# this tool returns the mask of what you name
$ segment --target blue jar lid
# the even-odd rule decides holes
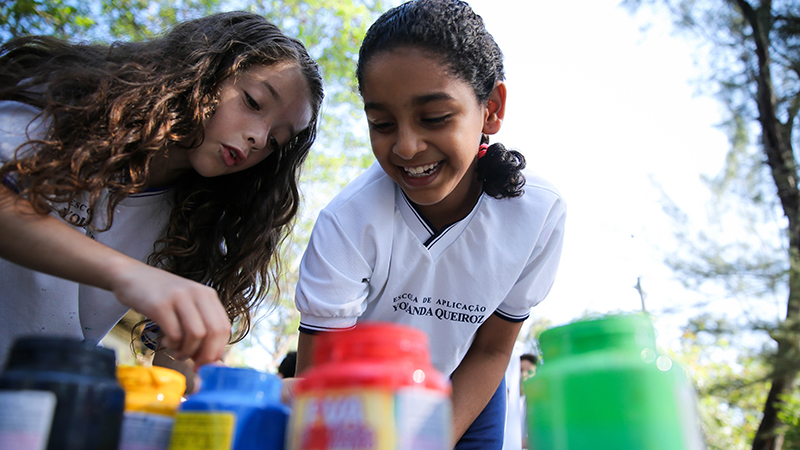
[[[280,401],[281,381],[277,376],[247,368],[238,368],[215,365],[205,365],[197,372],[201,380],[200,392],[219,391],[234,391],[242,393],[254,393],[263,392],[265,401]]]

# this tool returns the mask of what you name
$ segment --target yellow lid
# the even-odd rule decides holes
[[[174,370],[161,367],[127,366],[117,366],[117,377],[119,382],[125,390],[125,411],[149,412],[166,415],[173,415],[181,402],[181,397],[186,389],[186,381],[184,375]]]

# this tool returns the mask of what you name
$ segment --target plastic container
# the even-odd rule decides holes
[[[322,334],[317,339],[313,356],[314,365],[303,374],[303,379],[294,386],[295,397],[289,429],[289,450],[357,449],[410,450],[451,450],[452,426],[449,381],[431,366],[427,335],[416,329],[400,325],[377,323],[361,323],[352,330]]]
[[[183,374],[174,370],[162,367],[120,366],[117,370],[117,378],[125,390],[125,409],[119,446],[119,450],[167,450],[169,446],[175,415],[186,387],[186,380]]]
[[[277,376],[250,369],[206,365],[199,370],[200,390],[181,404],[177,413],[169,450],[283,450],[290,409],[281,402],[281,381]]]
[[[72,339],[60,337],[33,337],[18,339],[13,345],[4,371],[0,377],[0,450],[113,450],[117,448],[123,414],[125,394],[117,381],[115,373],[115,355],[113,350],[98,347]]]
[[[644,315],[610,316],[597,320],[578,322],[544,331],[539,341],[544,360],[536,374],[523,383],[526,399],[529,448],[555,450],[616,450],[625,449],[692,450],[705,448],[701,436],[697,415],[695,393],[683,370],[666,356],[657,354],[654,330],[649,318]]]

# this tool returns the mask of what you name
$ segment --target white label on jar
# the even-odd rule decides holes
[[[122,427],[119,445],[119,450],[165,450],[169,448],[170,438],[172,433],[174,421],[173,417],[150,413],[132,412],[125,412]]]
[[[19,391],[0,391],[0,449],[7,450],[44,450],[47,446],[57,399],[53,392],[45,391],[23,390]]]
[[[408,388],[397,390],[396,398],[397,450],[434,450],[451,448],[451,404],[448,396],[428,389]]]

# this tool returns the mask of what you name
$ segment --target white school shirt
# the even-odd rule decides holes
[[[119,303],[111,292],[33,271],[5,260],[0,258],[0,361],[0,368],[4,363],[14,339],[23,335],[57,335],[80,339],[97,344],[125,314],[129,308]],[[143,261],[153,252],[154,242],[164,235],[172,203],[167,189],[129,196],[116,207],[113,225],[108,231],[98,232],[90,230],[80,225],[85,220],[87,203],[80,200],[73,202],[68,211],[52,214],[72,227],[76,233],[82,233],[133,258]],[[31,106],[14,102],[2,101],[0,105],[0,164],[10,160],[18,146],[31,138],[42,137],[46,124],[35,118],[39,111]],[[99,224],[105,221],[105,209],[95,212]],[[14,236],[0,236],[4,240]],[[14,180],[3,180],[12,185]]]
[[[483,194],[467,217],[436,233],[427,222],[413,207],[397,184],[375,163],[341,192],[320,213],[301,263],[296,291],[296,305],[301,314],[300,329],[307,332],[340,330],[352,327],[360,320],[383,321],[409,325],[427,332],[430,342],[432,364],[442,373],[449,376],[462,361],[479,326],[493,313],[509,321],[523,321],[529,316],[531,308],[543,300],[553,284],[562,248],[566,208],[564,201],[552,185],[531,173],[526,173],[525,195],[517,198],[498,200]]]

